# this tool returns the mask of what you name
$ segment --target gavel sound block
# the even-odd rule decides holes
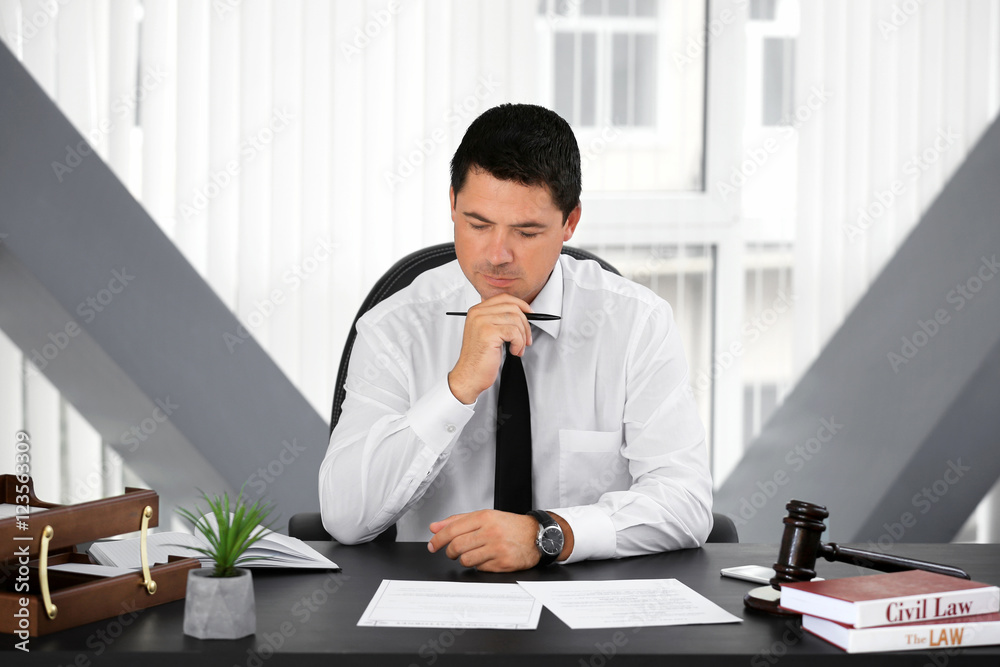
[[[780,586],[785,583],[808,581],[816,577],[815,564],[820,556],[831,562],[842,562],[887,572],[917,569],[967,579],[971,578],[965,571],[955,567],[848,547],[843,547],[833,543],[822,543],[819,538],[826,527],[824,521],[830,515],[825,507],[794,499],[785,506],[789,514],[783,519],[784,529],[777,561],[773,567],[775,575],[770,581],[770,585],[751,590],[743,599],[747,607],[775,614],[798,615],[779,608]]]

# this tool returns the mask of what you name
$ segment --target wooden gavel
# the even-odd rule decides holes
[[[773,566],[776,575],[770,580],[770,593],[767,586],[750,591],[744,599],[746,606],[773,613],[781,613],[777,606],[777,592],[782,584],[807,581],[816,577],[815,564],[820,556],[831,562],[842,562],[886,572],[918,569],[966,579],[971,579],[967,572],[956,567],[847,547],[832,543],[822,543],[819,538],[826,527],[824,520],[830,515],[826,507],[793,499],[785,506],[789,513],[783,520],[784,528],[777,561]]]

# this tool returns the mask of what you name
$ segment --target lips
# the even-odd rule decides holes
[[[494,277],[486,274],[482,274],[487,283],[495,287],[504,287],[508,286],[513,283],[517,279],[511,278],[504,278]]]

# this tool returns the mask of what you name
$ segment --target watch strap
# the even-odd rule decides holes
[[[531,516],[539,522],[540,526],[539,532],[536,538],[536,547],[538,550],[540,559],[537,567],[545,567],[551,564],[557,559],[559,554],[547,554],[541,547],[540,538],[545,529],[553,527],[558,528],[561,534],[561,527],[546,511],[534,509],[527,512],[527,515]]]

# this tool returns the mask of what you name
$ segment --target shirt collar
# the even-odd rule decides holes
[[[562,317],[563,295],[563,269],[560,255],[545,285],[530,305],[533,312],[546,313]],[[531,322],[532,325],[558,339],[561,328],[561,319],[551,321],[539,321]],[[466,280],[464,291],[464,302],[467,309],[481,302],[481,297],[470,281]]]

